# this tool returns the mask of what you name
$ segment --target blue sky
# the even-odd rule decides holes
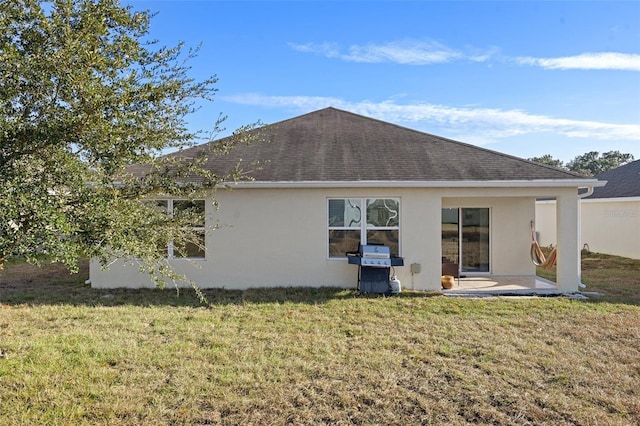
[[[203,45],[198,58],[192,62],[193,77],[200,78],[215,74],[219,79],[215,102],[205,105],[189,119],[191,128],[209,130],[220,112],[228,116],[225,135],[237,127],[259,120],[268,124],[330,106],[525,158],[549,154],[566,162],[585,152],[618,150],[640,159],[640,1],[567,1],[563,2],[483,1],[317,1],[226,1],[128,0],[134,8],[158,12],[151,24],[151,35],[169,47],[183,40],[189,46]]]

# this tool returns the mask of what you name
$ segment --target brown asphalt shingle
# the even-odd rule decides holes
[[[226,156],[212,156],[207,163],[207,167],[221,174],[225,172],[241,158],[245,169],[252,169],[249,165],[256,160],[262,162],[261,170],[254,170],[249,174],[257,181],[273,182],[354,181],[489,181],[518,180],[581,179],[578,175],[511,156],[344,111],[330,107],[266,126],[258,130],[265,141],[239,145]],[[209,143],[183,151],[176,155],[193,156],[198,152],[209,149]]]

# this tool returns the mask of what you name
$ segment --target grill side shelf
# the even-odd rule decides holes
[[[391,266],[404,266],[404,259],[401,257],[392,257],[390,258],[391,262]]]

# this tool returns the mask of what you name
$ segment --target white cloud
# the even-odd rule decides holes
[[[396,123],[419,123],[446,129],[453,135],[481,135],[483,141],[493,140],[520,135],[538,133],[553,133],[572,138],[585,138],[597,140],[640,140],[640,124],[618,124],[557,118],[527,113],[519,110],[505,110],[489,108],[453,107],[428,103],[400,104],[393,101],[377,102],[368,101],[350,102],[338,98],[297,96],[268,96],[257,94],[241,94],[222,98],[226,101],[239,104],[270,107],[292,107],[301,112],[307,112],[331,106],[374,118]]]
[[[291,48],[300,52],[317,54],[329,58],[335,58],[350,62],[371,63],[393,63],[411,65],[423,65],[452,62],[458,60],[463,60],[475,62],[487,62],[499,55],[499,48],[494,46],[484,49],[468,47],[463,50],[454,49],[435,41],[425,41],[405,40],[378,44],[352,45],[345,49],[335,43],[312,43],[302,44],[288,43]],[[510,59],[520,64],[541,67],[547,69],[618,70],[640,71],[640,54],[629,54],[614,52],[596,52],[564,57],[517,57]]]
[[[253,93],[246,93],[230,96],[222,96],[221,99],[228,102],[244,105],[248,105],[270,107],[292,107],[301,111],[306,112],[315,110],[331,106],[344,109],[347,104],[338,98],[326,97],[298,96],[269,96]]]
[[[599,53],[585,53],[580,55],[554,58],[516,57],[516,60],[519,64],[538,66],[547,69],[560,69],[605,70],[617,70],[640,71],[640,54],[626,54],[614,52],[603,52]]]
[[[332,43],[327,43],[315,44],[311,43],[303,44],[299,44],[289,43],[289,46],[293,49],[300,52],[307,53],[312,53],[317,54],[331,58],[339,57],[339,48],[336,44]]]
[[[444,63],[464,59],[479,62],[486,61],[491,55],[495,53],[495,49],[480,52],[476,50],[472,55],[453,49],[434,41],[420,41],[407,40],[396,42],[391,42],[380,44],[352,45],[345,49],[334,43],[306,44],[289,43],[290,48],[305,53],[315,53],[330,58],[336,58],[350,62],[373,63],[381,63],[386,62],[411,65],[422,65],[438,63]]]
[[[397,42],[378,45],[354,46],[349,46],[349,53],[342,55],[343,59],[348,61],[373,63],[388,62],[401,64],[418,65],[449,62],[462,57],[462,53],[456,51],[436,42]]]

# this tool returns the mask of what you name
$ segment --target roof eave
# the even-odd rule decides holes
[[[605,185],[607,181],[600,181],[596,179],[553,179],[549,180],[508,180],[490,181],[486,180],[472,181],[254,181],[232,182],[225,183],[225,186],[236,188],[350,188],[473,188],[528,188],[539,187],[556,188],[563,187],[586,188],[600,187]]]

